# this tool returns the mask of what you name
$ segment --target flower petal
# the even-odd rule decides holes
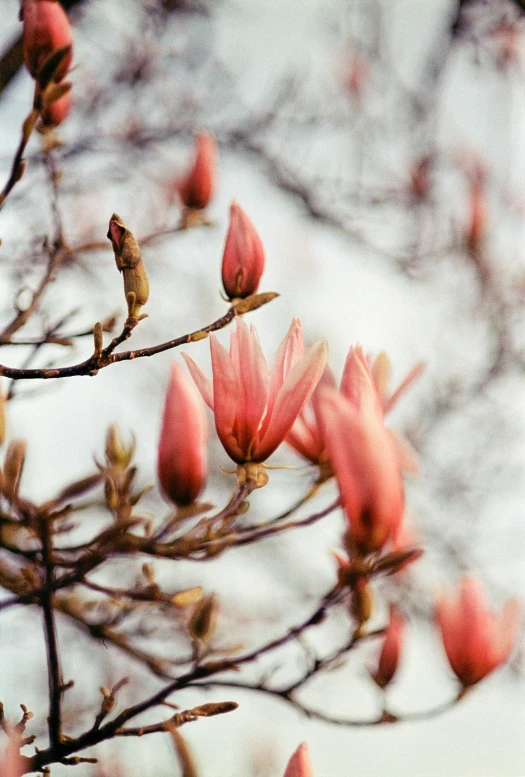
[[[234,430],[236,415],[240,402],[240,394],[237,379],[229,354],[214,335],[210,335],[210,345],[213,373],[213,388],[215,423],[218,435],[227,453],[236,461],[244,461],[243,453],[239,446]]]
[[[313,773],[309,756],[307,742],[302,742],[292,756],[289,761],[283,777],[313,777]]]
[[[183,353],[181,354],[184,359],[191,375],[204,401],[212,411],[214,408],[214,403],[213,384],[211,378],[205,374],[203,370],[199,366],[190,355]]]
[[[324,370],[327,352],[327,343],[322,340],[316,343],[300,360],[296,362],[286,377],[285,381],[278,393],[271,414],[266,425],[266,432],[254,447],[252,457],[254,461],[263,461],[278,447],[292,427],[298,415],[312,394]]]

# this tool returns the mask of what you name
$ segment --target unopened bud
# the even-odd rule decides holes
[[[195,159],[190,169],[178,183],[178,191],[182,204],[189,209],[202,210],[207,206],[212,196],[215,187],[217,150],[215,142],[212,136],[203,132],[196,135],[195,140]]]
[[[170,380],[165,402],[161,432],[158,450],[158,477],[162,490],[167,498],[180,508],[190,505],[197,499],[205,484],[207,465],[207,443],[208,433],[205,407],[194,384],[180,366],[174,362],[171,369]]]
[[[62,51],[66,52],[55,62],[50,64],[54,66],[53,79],[59,81],[65,77],[71,63],[73,38],[71,27],[67,16],[61,4],[52,0],[22,0],[21,18],[23,22],[23,52],[26,65],[31,74],[35,78],[39,77],[44,66],[55,53]]]
[[[105,452],[108,465],[116,468],[122,470],[126,469],[132,460],[135,449],[135,439],[133,438],[130,444],[126,446],[123,442],[117,426],[114,424],[109,427],[106,438],[106,443]]]
[[[230,224],[224,250],[222,264],[222,279],[225,292],[230,299],[248,297],[257,291],[265,263],[265,254],[261,239],[251,221],[237,202],[233,201],[230,208]]]
[[[125,295],[130,308],[129,312],[130,318],[138,318],[142,306],[147,302],[149,295],[149,283],[138,243],[131,232],[117,214],[113,214],[110,220],[107,236],[112,244],[117,268],[123,273]],[[129,294],[135,294],[134,301],[129,305]]]
[[[26,441],[16,440],[9,445],[4,462],[3,476],[3,492],[9,501],[14,501],[17,497],[26,454]]]
[[[211,637],[215,628],[217,609],[217,601],[213,593],[201,600],[197,605],[188,626],[189,633],[192,638],[201,641],[205,641]]]

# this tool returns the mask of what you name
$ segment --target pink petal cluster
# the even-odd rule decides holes
[[[229,353],[214,335],[209,336],[213,371],[213,383],[189,356],[184,357],[204,400],[214,412],[217,433],[228,455],[237,463],[262,462],[270,456],[282,442],[319,381],[325,366],[327,349],[325,341],[319,341],[303,356],[301,323],[295,318],[279,348],[273,370],[269,370],[254,326],[248,327],[242,319],[237,319],[236,328],[231,337]]]
[[[480,583],[472,578],[466,577],[461,580],[459,594],[442,593],[437,602],[435,616],[441,631],[444,647],[451,667],[465,689],[474,685],[507,660],[515,643],[520,621],[520,607],[516,599],[509,600],[500,615],[491,610],[486,601],[486,597]]]
[[[222,264],[222,279],[225,292],[230,299],[239,298],[244,298],[256,292],[264,269],[265,261],[265,254],[261,239],[251,221],[237,202],[233,201],[230,208],[230,224],[224,250]]]
[[[73,37],[71,27],[67,16],[60,3],[55,0],[23,0],[21,15],[23,22],[23,50],[25,63],[32,76],[36,79],[43,64],[54,51],[73,44]],[[72,60],[72,48],[70,54],[65,58],[56,74],[56,81],[62,80],[66,76]]]
[[[358,411],[362,404],[374,406],[376,414],[381,415],[390,410],[409,386],[422,373],[423,365],[418,363],[410,372],[394,392],[389,393],[388,384],[390,373],[390,363],[386,354],[381,353],[370,365],[361,347],[350,347],[344,366],[339,392],[352,402]],[[322,432],[319,414],[319,394],[324,387],[336,388],[336,384],[332,372],[327,368],[312,398],[311,406],[306,407],[285,440],[302,456],[312,463],[326,468],[327,454]],[[403,470],[418,471],[414,453],[404,440],[390,432]]]
[[[215,188],[217,147],[214,138],[207,133],[201,132],[195,136],[195,158],[189,170],[178,182],[177,187],[179,196],[182,203],[188,209],[202,210],[207,206],[212,196]]]
[[[389,623],[385,632],[378,663],[377,669],[371,672],[371,676],[380,688],[385,688],[392,680],[397,670],[402,647],[406,623],[404,616],[396,606],[392,605],[390,609],[390,616]]]
[[[288,763],[283,777],[313,777],[313,773],[308,750],[308,746],[306,742],[302,742],[299,746],[290,759]]]
[[[170,379],[166,397],[158,450],[158,477],[162,490],[167,498],[180,507],[188,506],[197,499],[205,484],[206,474],[206,448],[208,432],[204,405],[194,385],[181,367],[174,362],[171,369]]]
[[[363,556],[380,551],[387,542],[394,540],[401,526],[404,509],[404,494],[401,467],[393,438],[383,424],[382,415],[378,410],[377,399],[367,391],[362,391],[364,384],[352,391],[353,401],[333,390],[324,389],[320,398],[320,419],[328,456],[336,476],[343,506],[349,524],[348,539],[353,551]]]

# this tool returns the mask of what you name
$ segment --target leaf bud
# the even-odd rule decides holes
[[[134,303],[130,306],[130,318],[138,318],[142,306],[147,302],[149,295],[149,283],[138,243],[131,232],[117,214],[113,214],[110,220],[107,238],[111,241],[118,270],[123,273],[125,295],[128,300],[130,294],[135,294]]]
[[[26,455],[26,441],[16,440],[9,445],[4,462],[3,476],[3,494],[11,501],[17,500],[18,492]]]

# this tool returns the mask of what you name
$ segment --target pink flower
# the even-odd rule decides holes
[[[308,746],[306,742],[302,742],[299,746],[290,759],[288,763],[283,777],[313,777],[313,773],[308,750]]]
[[[388,381],[390,373],[390,363],[386,354],[382,353],[370,364],[360,346],[350,347],[344,366],[339,392],[350,401],[359,413],[365,407],[380,418],[391,409],[405,390],[421,373],[423,365],[417,364],[392,394],[388,394]],[[318,397],[324,387],[335,387],[335,380],[328,367],[312,398],[311,404],[304,409],[285,440],[302,456],[313,463],[322,467],[329,477],[329,467],[319,419]],[[402,468],[417,473],[418,467],[415,454],[407,441],[389,430],[395,448]]]
[[[36,79],[43,64],[54,51],[67,46],[72,47],[73,39],[71,27],[67,16],[60,3],[53,0],[24,0],[22,6],[21,17],[23,21],[23,50],[25,63],[32,76]],[[69,54],[62,63],[55,75],[55,80],[60,81],[65,77],[70,66],[72,58],[72,48]]]
[[[225,292],[230,299],[246,297],[256,292],[264,269],[265,261],[265,254],[261,239],[251,221],[237,202],[233,201],[230,208],[230,224],[224,250],[222,264],[222,279]]]
[[[178,183],[177,189],[182,203],[186,208],[201,210],[207,206],[214,192],[216,175],[216,161],[217,151],[215,139],[202,131],[195,136],[195,159],[190,168]]]
[[[161,487],[166,497],[175,504],[182,507],[192,504],[198,497],[204,486],[206,477],[206,459],[207,423],[204,406],[194,385],[180,366],[175,362],[171,369],[170,380],[166,396],[158,453],[158,476]]]
[[[351,401],[334,390],[324,389],[320,398],[319,415],[328,455],[337,479],[342,502],[349,524],[349,538],[356,551],[362,556],[381,550],[388,541],[394,540],[401,526],[404,508],[404,495],[400,464],[392,437],[384,426],[375,402],[364,392],[353,392],[354,399],[359,401],[360,409]]]
[[[406,623],[403,615],[398,608],[392,605],[390,609],[390,619],[384,637],[377,668],[375,671],[371,672],[371,676],[380,688],[385,688],[392,680],[397,670],[400,655],[403,641]]]
[[[449,593],[442,593],[437,602],[435,616],[441,630],[444,647],[451,667],[465,689],[474,685],[507,660],[516,640],[520,618],[520,607],[516,599],[509,600],[505,605],[501,616],[494,612],[487,606],[484,592],[479,582],[469,577],[461,579],[459,597]]]
[[[269,370],[261,349],[256,330],[253,326],[249,328],[240,317],[231,338],[229,353],[212,334],[210,340],[213,375],[213,383],[189,356],[183,355],[204,400],[214,412],[217,433],[228,455],[239,464],[247,462],[262,462],[272,454],[284,439],[302,408],[309,399],[323,372],[326,358],[326,342],[320,341],[302,356],[302,331],[300,321],[294,319],[287,334],[279,348],[273,370]]]
[[[57,100],[46,107],[41,113],[42,124],[47,127],[55,127],[61,124],[66,119],[70,112],[72,107],[72,100],[71,89]]]

